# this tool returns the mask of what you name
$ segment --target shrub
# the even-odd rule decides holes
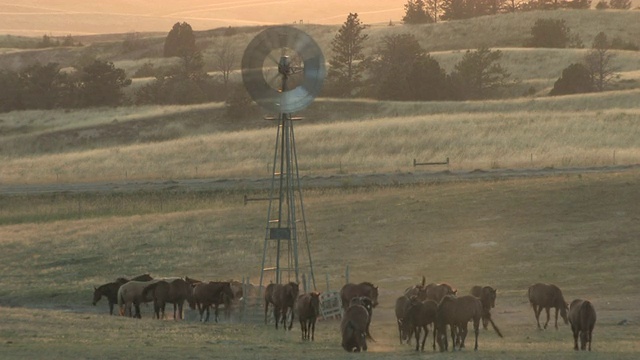
[[[554,84],[553,88],[549,94],[553,96],[557,95],[561,95],[592,92],[593,90],[592,78],[589,70],[585,65],[578,63],[574,63],[564,69],[561,76]]]

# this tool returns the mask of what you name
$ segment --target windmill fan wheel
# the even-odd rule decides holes
[[[252,99],[265,110],[275,113],[291,113],[299,111],[307,107],[320,92],[326,73],[324,56],[318,44],[306,33],[296,28],[287,26],[277,26],[268,28],[259,33],[248,45],[243,55],[241,66],[243,82]]]

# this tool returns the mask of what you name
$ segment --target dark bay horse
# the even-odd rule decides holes
[[[300,324],[302,333],[302,340],[314,340],[315,326],[317,318],[320,312],[320,292],[312,292],[299,295],[296,304],[296,310]]]
[[[410,304],[410,300],[408,296],[402,295],[396,299],[395,308],[395,313],[397,322],[400,341],[400,344],[403,344],[403,341],[407,341],[408,344],[410,339],[410,334],[405,334],[405,328],[407,328],[406,322],[406,312]]]
[[[215,305],[215,321],[218,322],[218,306],[227,298],[233,300],[233,293],[230,282],[201,282],[193,284],[193,303],[189,303],[192,309],[198,308],[200,315],[200,321],[207,322],[210,315],[210,307]],[[203,319],[203,315],[206,310],[206,318]]]
[[[451,295],[457,295],[457,289],[455,289],[450,285],[446,283],[437,284],[435,283],[431,283],[426,286],[426,298],[434,301],[438,303],[441,301],[444,296]]]
[[[423,275],[422,280],[421,284],[417,284],[406,289],[405,290],[404,294],[407,298],[411,298],[413,296],[417,296],[420,301],[423,301],[427,299],[426,289],[426,279]]]
[[[351,299],[355,297],[365,296],[372,300],[372,306],[375,307],[378,305],[378,287],[369,282],[363,282],[358,284],[348,283],[343,286],[340,292],[342,303],[343,309],[347,309],[350,304]]]
[[[555,328],[558,329],[558,311],[566,324],[568,323],[567,315],[568,305],[565,301],[561,290],[556,285],[550,284],[537,283],[530,286],[528,290],[528,297],[536,318],[538,329],[540,328],[539,316],[543,309],[545,309],[547,317],[546,323],[544,325],[544,329],[546,329],[550,318],[550,308],[555,308]]]
[[[349,352],[354,352],[367,351],[366,334],[366,329],[369,322],[369,314],[366,308],[359,304],[355,304],[349,306],[345,311],[341,321],[342,347]]]
[[[470,294],[480,299],[483,307],[483,325],[484,329],[486,330],[488,326],[488,316],[484,314],[490,313],[491,309],[495,307],[495,302],[497,295],[497,290],[489,286],[473,286]]]
[[[125,316],[123,315],[133,316],[139,318],[141,317],[140,310],[140,304],[154,301],[149,297],[145,297],[142,295],[143,289],[150,285],[158,280],[152,280],[150,281],[130,281],[120,286],[117,297],[118,299],[118,304],[120,311],[120,315]],[[135,306],[135,314],[132,314],[132,305]]]
[[[446,326],[449,325],[451,330],[452,346],[453,352],[458,344],[460,349],[465,347],[465,341],[468,331],[468,322],[473,321],[475,337],[475,343],[474,350],[478,350],[478,337],[480,320],[482,316],[482,305],[479,299],[473,296],[469,295],[457,298],[451,295],[446,295],[438,305],[435,324],[435,328],[438,346],[442,352],[448,349]]]
[[[281,320],[284,329],[287,330],[286,322],[290,309],[291,319],[288,330],[291,330],[294,319],[294,310],[295,303],[298,297],[299,289],[299,284],[292,282],[285,284],[270,284],[266,287],[264,296],[265,304],[265,325],[267,322],[267,316],[269,304],[273,304],[273,311],[275,322],[275,328],[278,329],[278,324]]]
[[[165,304],[169,303],[173,304],[173,320],[183,319],[183,310],[184,302],[187,301],[191,307],[194,301],[193,294],[193,288],[188,282],[183,279],[178,278],[171,281],[159,281],[148,286],[144,289],[142,294],[144,298],[151,297],[154,303],[154,309],[156,317],[160,319],[160,313],[162,313],[162,318],[164,318]]]
[[[117,281],[115,282],[111,282],[101,285],[98,287],[94,287],[93,299],[92,304],[95,306],[102,297],[103,296],[107,298],[109,307],[110,315],[114,315],[113,314],[114,305],[118,303],[117,294],[119,289],[121,285],[128,281],[121,282]]]
[[[570,304],[568,318],[572,329],[574,341],[574,350],[578,350],[578,337],[580,337],[580,350],[586,350],[588,345],[588,350],[591,352],[592,334],[596,321],[596,312],[591,302],[587,300],[577,299]]]
[[[373,307],[373,301],[369,297],[365,296],[358,296],[352,298],[350,302],[350,306],[353,305],[359,305],[363,306],[368,311],[369,317],[366,328],[366,334],[367,338],[375,342],[375,339],[371,336],[370,331],[370,324],[372,319]]]
[[[408,338],[412,332],[415,334],[416,344],[416,351],[420,350],[424,351],[424,347],[428,334],[428,325],[435,323],[438,309],[438,305],[435,301],[431,300],[420,301],[418,297],[414,296],[410,300],[409,304],[405,312],[404,323],[404,333]],[[434,328],[433,337],[433,348],[435,351],[436,337],[436,333]],[[420,344],[420,338],[421,330],[424,330],[424,336]]]

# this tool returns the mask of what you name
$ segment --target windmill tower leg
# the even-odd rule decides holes
[[[300,118],[292,118],[290,114],[281,114],[278,120],[278,126],[273,163],[273,168],[266,227],[262,261],[262,266],[260,282],[261,286],[267,283],[267,276],[272,282],[279,283],[291,281],[300,283],[302,271],[308,271],[311,284],[315,289],[315,280],[304,211],[293,127],[293,121]],[[300,244],[301,240],[305,246],[304,259],[300,259]]]

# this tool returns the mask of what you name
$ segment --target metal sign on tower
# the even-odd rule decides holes
[[[271,187],[269,191],[267,217],[260,280],[261,289],[268,279],[276,283],[292,281],[299,283],[304,274],[308,274],[311,287],[316,288],[311,251],[307,230],[295,142],[294,123],[303,119],[291,115],[307,107],[319,93],[326,73],[323,54],[316,42],[304,32],[296,28],[284,26],[268,28],[257,35],[247,46],[242,59],[242,71],[243,83],[253,100],[267,111],[279,115],[265,118],[278,124],[273,159]]]

